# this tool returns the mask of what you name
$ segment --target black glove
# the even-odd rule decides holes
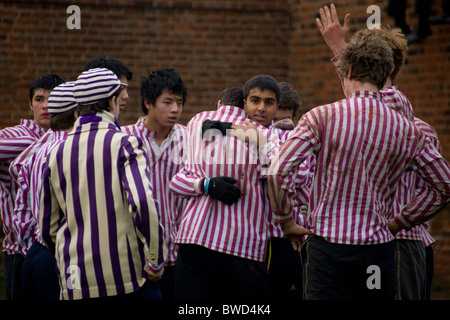
[[[228,205],[235,203],[240,199],[241,193],[240,189],[234,185],[238,181],[234,179],[229,177],[216,177],[214,178],[204,179],[201,184],[202,190],[205,193],[209,194],[213,198],[218,200]]]
[[[232,122],[228,122],[216,121],[218,120],[213,121],[208,119],[209,120],[205,120],[202,125],[202,139],[207,131],[207,130],[211,129],[215,129],[220,131],[224,136],[226,135],[226,131],[227,129],[230,130],[232,125]]]

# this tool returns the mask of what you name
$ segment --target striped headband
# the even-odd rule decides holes
[[[105,68],[94,68],[81,73],[75,83],[74,96],[79,105],[89,105],[104,100],[109,99],[113,94],[121,85],[121,83],[117,76],[111,71]]]
[[[67,82],[55,87],[51,92],[49,96],[47,105],[48,111],[50,115],[54,115],[62,113],[70,110],[74,108],[78,105],[74,97],[74,89],[75,81]]]

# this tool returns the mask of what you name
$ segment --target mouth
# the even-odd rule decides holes
[[[265,122],[267,118],[265,116],[259,115],[255,115],[254,118],[255,121],[258,122]]]

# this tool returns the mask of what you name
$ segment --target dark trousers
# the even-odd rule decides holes
[[[397,247],[396,259],[397,261],[397,287],[398,291],[397,298],[400,300],[426,300],[426,286],[427,282],[426,263],[426,253],[422,241],[416,241],[410,240],[398,239],[395,240]]]
[[[425,247],[426,259],[426,287],[425,300],[430,300],[431,298],[431,287],[432,281],[434,274],[434,252],[431,244],[430,246]]]
[[[21,286],[22,290],[22,298],[26,300],[58,300],[60,295],[60,287],[56,260],[52,252],[46,247],[37,241],[35,241],[28,251],[23,263],[21,274],[22,281]]]
[[[300,253],[294,250],[290,240],[286,238],[272,238],[269,242],[266,262],[267,260],[267,268],[269,283],[271,294],[271,299],[280,300],[302,300],[303,288],[302,279],[303,269],[300,256]]]
[[[269,287],[268,283],[265,263],[242,258],[235,256],[214,251],[198,245],[180,244],[177,259],[175,278],[175,299],[180,300],[255,300],[270,299]]]
[[[318,236],[312,236],[304,245],[306,252],[306,261],[304,268],[305,300],[342,300],[395,299],[396,295],[395,250],[395,241],[376,245],[348,245],[331,243]]]
[[[163,300],[174,300],[174,296],[175,294],[174,290],[175,280],[175,266],[166,266],[165,265],[164,270],[162,277],[158,282],[161,289],[162,297]]]
[[[137,301],[150,300],[162,300],[161,290],[158,281],[153,281],[147,280],[141,288],[131,293],[118,295],[101,297],[97,298],[92,298],[91,301],[134,301],[139,300]]]
[[[24,258],[21,254],[12,254],[12,255],[5,253],[4,256],[4,269],[6,289],[6,296],[7,300],[21,300],[21,271]]]

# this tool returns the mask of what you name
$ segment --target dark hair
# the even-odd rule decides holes
[[[36,89],[52,90],[57,86],[58,86],[66,81],[65,80],[59,76],[55,74],[47,74],[39,77],[33,81],[30,87],[29,94],[30,101],[32,101],[33,97],[35,93]]]
[[[284,109],[292,111],[292,117],[293,119],[297,115],[297,111],[301,108],[302,104],[299,98],[297,91],[295,91],[291,84],[286,82],[279,82],[279,84],[281,92],[281,96],[280,100],[279,109]]]
[[[268,75],[261,74],[259,75],[254,76],[245,83],[243,89],[243,94],[244,100],[246,100],[248,96],[250,90],[256,87],[258,87],[261,91],[266,89],[275,92],[276,96],[277,102],[280,102],[280,99],[281,91],[277,81],[272,77],[273,76]]]
[[[109,103],[110,99],[114,97],[116,97],[117,98],[120,94],[121,90],[124,90],[124,88],[120,87],[107,99],[105,99],[98,102],[92,104],[84,105],[80,104],[79,107],[80,113],[79,111],[79,116],[90,115],[94,114],[98,112],[108,111],[110,110]]]
[[[116,58],[107,56],[100,56],[93,59],[86,64],[83,71],[86,71],[95,68],[105,68],[111,70],[119,79],[121,76],[125,76],[127,80],[131,80],[133,74],[129,68],[120,60]]]
[[[237,107],[241,109],[243,109],[244,108],[243,91],[241,88],[235,87],[228,87],[221,92],[217,98],[215,102],[215,108],[217,108],[217,105],[220,100],[222,104],[223,105],[228,105]]]
[[[156,100],[162,93],[165,89],[171,93],[180,95],[184,106],[186,100],[187,94],[187,90],[183,81],[181,77],[178,73],[174,68],[161,68],[153,71],[150,71],[148,76],[142,78],[140,91],[141,93],[141,107],[144,114],[148,114],[148,110],[145,105],[145,101],[146,103],[154,105],[156,102]]]
[[[76,119],[75,118],[75,113],[78,109],[78,107],[76,107],[72,109],[59,114],[52,115],[50,121],[50,128],[54,131],[61,131],[69,129],[74,125]]]

